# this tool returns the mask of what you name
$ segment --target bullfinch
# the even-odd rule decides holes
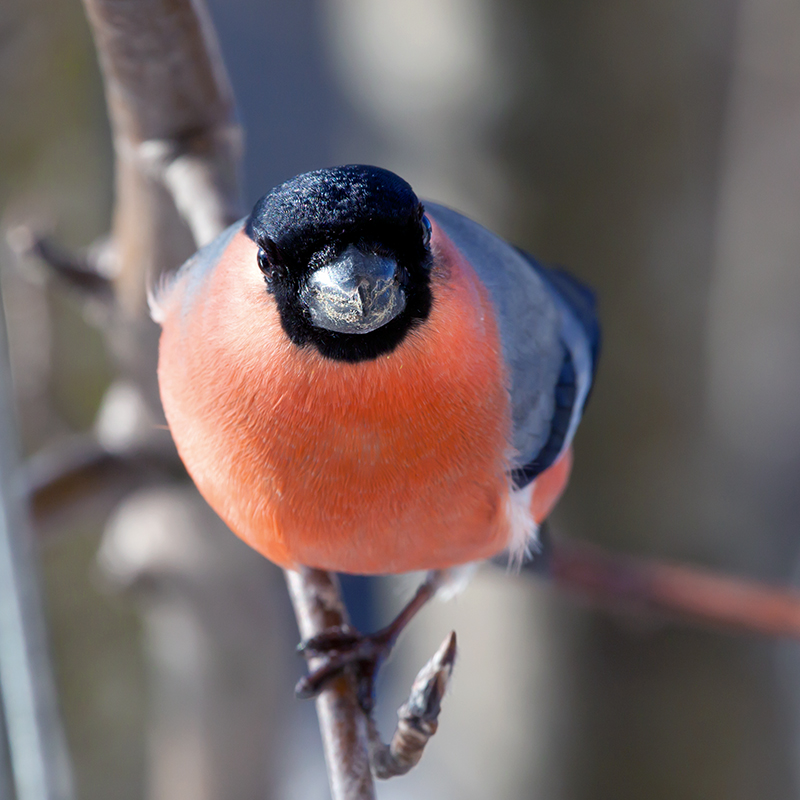
[[[276,187],[258,201],[249,217],[235,224],[190,259],[153,297],[153,315],[161,324],[159,383],[165,414],[180,455],[202,495],[235,533],[273,562],[291,570],[301,565],[347,573],[382,574],[432,569],[438,577],[505,551],[517,562],[537,546],[537,530],[565,488],[571,467],[571,444],[588,397],[597,363],[600,338],[593,293],[565,272],[545,266],[456,211],[431,202],[421,203],[408,183],[385,168],[351,165],[307,172]]]

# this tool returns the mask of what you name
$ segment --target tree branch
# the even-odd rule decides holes
[[[697,568],[653,560],[637,559],[609,553],[596,546],[585,543],[559,541],[553,542],[548,573],[556,584],[570,592],[579,594],[598,604],[627,612],[659,612],[675,618],[692,621],[705,626],[718,626],[739,631],[800,638],[800,592],[734,577],[721,575]]]
[[[26,258],[35,257],[42,261],[56,277],[66,285],[78,292],[84,298],[96,299],[103,304],[110,304],[113,299],[113,292],[111,282],[97,267],[90,257],[79,258],[63,250],[47,236],[24,225],[19,225],[7,231],[6,236],[8,243],[20,262]]]
[[[93,434],[75,437],[53,444],[30,458],[25,465],[23,476],[34,519],[38,525],[45,527],[54,520],[60,521],[69,512],[85,514],[87,502],[100,503],[107,513],[128,494],[145,485],[162,484],[168,480],[185,480],[186,474],[175,453],[166,454],[153,447],[144,447],[117,452],[106,449]]]
[[[370,740],[370,760],[375,777],[385,779],[405,774],[418,764],[428,740],[437,732],[441,703],[448,686],[456,656],[456,633],[451,632],[434,655],[419,672],[414,681],[407,701],[398,711],[398,724],[389,745],[383,744],[372,716],[367,717]]]
[[[165,186],[192,231],[198,247],[206,243],[241,216],[238,170],[242,149],[242,131],[235,117],[234,98],[205,3],[175,0],[84,0],[100,58],[118,163],[118,202],[115,211],[115,234],[139,223],[128,218],[139,206],[126,192],[125,181],[148,177]],[[122,163],[133,167],[132,174]]]
[[[367,746],[367,720],[358,703],[355,681],[350,671],[346,670],[326,684],[317,698],[316,702],[329,778],[332,800],[369,800],[375,797]],[[335,574],[303,567],[299,572],[284,571],[302,639],[308,639],[330,628],[343,626],[349,622]],[[308,664],[312,669],[319,665],[319,659],[311,657]]]

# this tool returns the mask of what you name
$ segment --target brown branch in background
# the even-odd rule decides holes
[[[71,512],[85,514],[87,503],[101,503],[107,513],[129,493],[145,485],[162,484],[166,481],[185,479],[185,471],[176,456],[170,457],[165,453],[144,447],[120,452],[109,451],[92,435],[74,437],[50,446],[29,459],[24,467],[23,478],[34,518],[41,530],[48,530],[50,521],[59,520]]]
[[[345,670],[326,684],[317,698],[316,703],[328,772],[332,800],[369,800],[375,796],[367,747],[367,719],[358,703],[356,684],[350,670]],[[328,629],[341,627],[349,622],[335,574],[303,567],[300,572],[286,571],[285,574],[302,639],[309,639]],[[313,657],[308,662],[312,669],[319,666],[320,660]]]
[[[178,265],[188,254],[166,264],[158,263],[177,243],[175,207],[188,225],[198,246],[205,244],[242,215],[238,175],[242,146],[242,131],[236,120],[233,95],[205,3],[185,0],[142,0],[132,3],[121,0],[84,0],[100,59],[116,155],[116,197],[113,232],[120,259],[118,289],[128,309],[144,306],[144,281]]]
[[[19,225],[7,231],[7,242],[20,260],[33,257],[40,259],[58,279],[87,298],[94,298],[104,303],[110,303],[114,297],[111,282],[97,267],[90,257],[80,258],[63,250],[47,236],[41,234],[24,225]]]
[[[577,593],[598,604],[626,612],[658,612],[675,618],[692,621],[705,626],[718,626],[740,631],[800,638],[800,592],[718,574],[697,568],[651,560],[637,559],[609,553],[594,545],[561,540],[552,544],[549,574],[557,585],[572,593]]]

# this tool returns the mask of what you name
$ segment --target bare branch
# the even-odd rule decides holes
[[[375,797],[367,748],[367,720],[359,705],[355,682],[350,672],[346,670],[325,685],[316,701],[330,785],[332,800],[368,800]],[[285,571],[286,578],[302,639],[309,639],[328,629],[348,624],[347,614],[335,575],[319,570],[304,568],[299,572]],[[311,657],[308,664],[312,669],[319,665],[319,659]]]
[[[234,114],[234,100],[205,4],[178,0],[84,0],[101,62],[117,160],[117,191],[113,230],[118,256],[117,288],[123,308],[130,313],[142,313],[145,306],[145,281],[179,265],[192,252],[179,217],[187,222],[197,245],[205,244],[242,215],[237,172],[242,148],[242,134]]]
[[[46,264],[54,275],[71,288],[76,290],[84,297],[98,300],[104,303],[110,303],[113,298],[111,281],[97,267],[90,258],[79,258],[59,248],[50,238],[39,233],[24,225],[19,225],[8,230],[6,236],[8,242],[18,259],[36,257]]]
[[[60,520],[69,511],[85,514],[87,502],[100,503],[107,513],[129,493],[145,485],[185,478],[185,471],[175,455],[144,447],[122,452],[111,452],[92,435],[71,438],[54,444],[30,458],[25,466],[23,477],[35,521],[45,529],[47,523],[54,519]]]
[[[767,635],[800,638],[800,592],[770,586],[733,577],[717,575],[709,571],[652,560],[636,559],[608,553],[595,546],[584,543],[553,541],[549,573],[557,584],[568,590],[590,598],[594,602],[628,612],[659,612],[682,619],[689,619],[703,625],[719,626],[735,630],[761,633]]]
[[[407,701],[398,711],[398,724],[389,745],[383,744],[373,719],[369,717],[370,750],[369,754],[373,772],[377,778],[385,779],[406,774],[419,762],[428,741],[437,731],[441,704],[451,676],[456,654],[456,633],[451,632],[434,655],[419,672],[414,681]]]

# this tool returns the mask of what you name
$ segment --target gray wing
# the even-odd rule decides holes
[[[510,374],[513,433],[512,444],[516,452],[512,465],[514,481],[519,486],[525,485],[554,461],[572,440],[590,388],[596,359],[590,338],[570,302],[560,289],[558,277],[483,227],[456,212],[434,203],[425,203],[426,209],[468,260],[488,290],[495,306],[506,364]]]

